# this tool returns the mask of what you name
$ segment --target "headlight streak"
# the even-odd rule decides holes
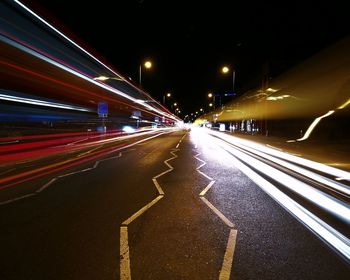
[[[27,98],[20,97],[3,94],[0,93],[0,100],[4,100],[9,101],[22,103],[40,106],[50,107],[64,109],[79,111],[91,112],[92,110],[85,108],[66,104],[53,102],[46,101],[42,100]]]
[[[219,145],[226,150],[249,165],[252,166],[261,172],[304,198],[309,201],[328,212],[330,212],[335,216],[346,222],[350,226],[350,211],[349,207],[345,204],[334,198],[320,191],[315,189],[308,185],[296,179],[291,176],[284,173],[279,170],[268,165],[240,151],[221,141],[218,141],[218,145]]]
[[[264,153],[272,155],[286,160],[312,169],[320,171],[332,177],[345,179],[350,181],[350,172],[339,169],[320,163],[299,157],[283,152],[272,149],[260,144],[255,143],[252,141],[245,140],[240,138],[213,131],[208,132],[214,135],[228,142],[228,143],[235,144],[239,143],[245,146],[250,147],[256,150],[258,150]]]
[[[14,144],[2,146],[0,148],[0,165],[5,165],[17,163],[28,159],[35,160],[61,154],[74,152],[104,144],[109,144],[135,137],[140,137],[149,134],[155,133],[155,130],[150,128],[151,129],[140,130],[132,134],[124,135],[120,132],[109,133],[105,134],[90,135],[82,134],[83,135],[67,138],[68,137],[51,140],[43,140],[26,143]],[[158,129],[156,132],[163,131],[165,132],[174,130],[170,128],[164,128],[162,129]],[[100,139],[102,135],[104,139]]]
[[[29,48],[2,36],[0,36],[1,40],[8,44],[29,54],[42,60],[63,70],[80,78],[108,91],[123,97],[134,103],[138,104],[148,109],[148,111],[152,111],[155,112],[161,116],[165,115],[164,116],[175,121],[178,120],[174,117],[164,112],[156,109],[149,105],[145,102],[140,102],[140,100],[132,97],[106,84],[96,81],[92,78],[86,76],[66,66],[61,64],[56,61],[36,52]],[[61,83],[64,83],[37,73],[37,76]],[[4,64],[14,67],[14,65],[8,63],[2,62]],[[25,70],[21,67],[16,67],[23,70]],[[139,108],[133,106],[129,104],[132,107],[139,109]],[[122,103],[124,102],[117,101],[118,102]],[[70,87],[75,87],[74,85]],[[104,97],[102,98],[109,99]],[[27,72],[30,70],[26,70]],[[112,99],[112,101],[116,101]]]
[[[58,34],[76,47],[94,60],[107,69],[115,75],[124,80],[126,80],[125,79],[113,70],[103,63],[72,40],[53,26],[38,15],[18,0],[12,0],[36,18],[54,31]]]
[[[327,211],[329,211],[344,221],[349,227],[350,223],[350,211],[349,206],[333,198],[318,191],[288,175],[257,160],[236,149],[229,144],[237,145],[236,140],[236,138],[220,133],[202,130],[202,134],[205,131],[218,137],[212,137],[217,146],[225,150],[229,153],[234,156],[231,160],[236,166],[273,198],[310,229],[324,240],[350,262],[350,239],[302,206],[284,193],[249,167],[252,166],[264,174],[272,178],[276,181],[316,204]],[[261,145],[256,144],[254,145],[262,147]],[[205,139],[204,134],[201,139]],[[239,144],[241,139],[237,139]],[[279,164],[279,161],[275,162]]]
[[[12,68],[37,77],[47,80],[68,88],[71,89],[91,95],[95,97],[101,98],[101,96],[93,92],[76,86],[47,76],[42,75],[44,74],[37,73],[19,66],[8,63],[0,60],[0,64],[2,64]],[[134,106],[129,103],[126,103],[122,101],[114,99],[111,97],[103,96],[102,98],[109,101],[126,105],[141,111],[149,113],[153,115],[155,115],[155,114],[144,109]]]
[[[0,190],[28,181],[30,181],[55,172],[66,169],[70,167],[82,164],[104,156],[123,149],[133,146],[137,144],[151,139],[162,135],[166,133],[170,133],[171,130],[160,131],[156,133],[153,131],[144,132],[143,136],[150,134],[155,134],[148,137],[137,140],[129,144],[125,143],[118,146],[108,147],[103,148],[100,150],[91,152],[87,154],[81,155],[78,157],[71,158],[48,165],[41,167],[39,167],[3,178],[0,178]],[[124,137],[124,139],[129,138],[135,138],[141,135],[138,134],[132,134]],[[92,146],[101,145],[101,141],[98,141]],[[76,146],[75,149],[77,151],[82,150]]]
[[[245,145],[242,145],[238,143],[234,143],[234,145],[250,152],[266,159],[279,165],[291,170],[315,181],[322,184],[328,186],[330,190],[335,191],[342,195],[344,195],[345,194],[349,199],[350,197],[350,188],[347,186],[343,184],[334,181],[328,178],[307,170],[285,161],[278,158],[276,158],[265,153],[249,147]]]
[[[40,54],[27,49],[27,53],[29,50],[31,54],[44,60],[64,70],[96,85],[125,98],[129,100],[137,103],[135,98],[132,97],[112,87],[107,86],[103,83],[94,80],[93,77],[88,77],[80,73],[54,61]],[[103,63],[80,46],[61,32],[35,13],[22,3],[17,0],[12,0],[24,9],[43,23],[61,36],[80,50],[97,62],[128,84],[135,88],[135,86],[131,84],[128,80],[124,78],[112,69]],[[175,121],[179,121],[176,117],[165,112],[157,109],[144,103],[140,104],[149,110],[155,112],[161,116],[164,116]],[[151,99],[154,100],[150,95],[143,93]],[[23,46],[20,47],[24,48]]]
[[[244,164],[239,161],[240,160],[235,159],[234,164],[260,187],[269,195],[275,200],[284,208],[303,223],[307,227],[320,237],[340,253],[348,261],[350,261],[350,240],[338,231],[326,223],[302,206],[293,200],[273,185]]]

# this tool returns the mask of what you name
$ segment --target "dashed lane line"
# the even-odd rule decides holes
[[[184,138],[187,134],[188,133],[185,133],[176,146],[176,150],[178,148]]]

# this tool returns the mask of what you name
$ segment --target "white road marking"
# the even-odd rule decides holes
[[[178,149],[179,145],[180,145],[184,138],[187,134],[187,131],[179,141],[177,145],[176,144],[176,149]]]
[[[174,169],[168,162],[178,157],[175,153],[178,149],[173,149],[170,153],[174,156],[164,161],[164,164],[168,166],[169,169],[153,177],[152,180],[154,184],[157,189],[159,194],[156,198],[146,205],[139,210],[130,217],[123,222],[120,228],[120,252],[121,250],[120,257],[120,280],[126,280],[131,279],[130,259],[129,252],[128,237],[127,226],[137,218],[143,214],[161,199],[163,198],[165,194],[157,180],[160,177],[174,170]]]
[[[173,167],[167,162],[174,159],[177,158],[177,155],[173,153],[177,151],[177,150],[174,151],[169,152],[173,155],[173,157],[166,160],[164,162],[171,170],[169,171],[173,170]]]
[[[35,196],[35,193],[32,193],[19,197],[9,200],[8,200],[1,202],[0,201],[0,205],[3,205],[11,203],[19,200],[33,196]]]
[[[199,158],[197,157],[201,154],[199,153],[198,153],[194,156],[198,161],[202,162],[202,164],[196,168],[197,172],[198,172],[203,176],[212,181],[213,181],[213,178],[212,178],[201,171],[199,169],[205,165],[206,165],[206,162]]]
[[[57,178],[58,177],[51,179],[51,180],[41,187],[40,189],[36,190],[35,194],[36,193],[39,193],[45,189],[49,186],[58,179]]]
[[[146,205],[139,210],[130,217],[121,224],[125,226],[128,225],[137,218],[145,212],[155,204],[161,199],[162,199],[164,195],[160,195],[156,197],[156,198]]]
[[[237,234],[237,230],[231,228],[230,232],[226,250],[221,270],[220,269],[219,280],[229,280],[230,278],[231,270],[233,261],[233,257],[236,243]]]
[[[33,193],[15,198],[13,199],[4,201],[0,203],[0,205],[2,204],[6,204],[14,202],[19,200],[25,198],[37,195],[41,192],[47,188],[55,181],[60,178],[91,170],[96,168],[99,164],[101,162],[112,159],[119,158],[122,154],[120,151],[118,156],[116,156],[100,160],[95,162],[94,166],[92,168],[88,168],[81,171],[73,172],[71,173],[58,176],[52,179],[40,188]],[[138,144],[167,133],[170,133],[168,132],[163,132],[147,138],[142,139],[134,143],[132,143],[121,148],[119,149],[124,151],[125,149],[124,153],[132,150],[135,150],[135,148],[131,149],[127,149],[129,148]],[[17,163],[18,164],[27,163],[32,161],[34,160],[29,160]],[[117,149],[112,152],[116,152],[118,149]],[[86,139],[82,139],[84,140],[88,139],[87,137]]]
[[[15,170],[17,168],[11,168],[13,169],[9,169],[1,173],[0,172],[0,176],[11,172]]]
[[[194,157],[203,163],[198,167],[196,169],[199,173],[210,180],[211,180],[209,184],[205,187],[199,195],[201,200],[230,228],[229,238],[227,244],[222,265],[219,276],[219,280],[229,280],[231,272],[235,247],[236,244],[237,230],[234,229],[234,224],[212,204],[207,200],[204,196],[208,190],[212,187],[215,182],[213,179],[199,170],[202,167],[207,163],[199,158],[200,153],[197,153]]]
[[[214,179],[210,177],[204,173],[199,170],[196,171],[205,177],[210,180],[212,180]]]
[[[99,164],[101,162],[118,158],[122,156],[122,155],[121,151],[117,156],[111,157],[97,161],[94,163],[93,167],[91,167],[81,170],[65,174],[61,175],[58,176],[53,178],[45,184],[40,188],[35,191],[35,192],[9,200],[8,200],[1,202],[0,201],[0,205],[11,203],[22,199],[37,195],[47,188],[51,185],[58,179],[73,175],[80,173],[81,173],[95,169]]]
[[[156,179],[166,174],[167,173],[171,172],[173,169],[174,168],[169,169],[159,174],[152,178],[155,179]]]
[[[129,251],[128,238],[128,230],[126,226],[121,226],[120,229],[120,279],[123,280],[131,280],[130,259]]]
[[[212,180],[206,187],[199,195],[202,196],[204,196],[206,193],[212,186],[215,182],[215,180]]]
[[[164,195],[164,192],[159,184],[156,179],[157,178],[153,178],[152,180],[155,185],[157,189],[159,194],[162,195]]]
[[[220,218],[225,224],[231,228],[234,228],[234,224],[225,217],[219,210],[204,197],[200,197],[203,202]]]

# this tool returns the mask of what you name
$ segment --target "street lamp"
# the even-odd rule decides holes
[[[176,102],[171,105],[171,106],[172,111],[174,106],[175,108],[178,104]]]
[[[224,74],[228,74],[230,72],[230,68],[228,66],[224,66],[221,68],[221,72]],[[233,68],[232,73],[232,90],[233,92],[231,93],[234,93],[235,79],[235,71]]]
[[[141,87],[142,83],[142,66],[143,66],[147,69],[150,69],[152,66],[152,62],[150,61],[145,61],[143,65],[142,65],[143,64],[139,65],[139,84]]]
[[[166,97],[170,98],[171,97],[171,93],[169,92],[164,95],[163,96],[163,103],[165,106],[165,103]]]
[[[208,93],[208,97],[213,99],[214,108],[215,110],[215,94],[211,93]],[[212,106],[211,104],[210,108]]]

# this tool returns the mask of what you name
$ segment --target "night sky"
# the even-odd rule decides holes
[[[148,58],[153,61],[153,69],[143,72],[143,88],[161,102],[163,94],[170,91],[173,95],[172,101],[177,101],[184,114],[188,114],[202,107],[207,109],[209,101],[206,94],[210,91],[222,94],[232,92],[232,76],[220,74],[220,67],[225,64],[235,68],[236,74],[235,88],[238,95],[242,94],[245,90],[259,86],[262,75],[262,69],[268,65],[270,79],[274,79],[280,73],[350,33],[350,19],[346,3],[340,4],[336,1],[307,3],[312,1],[280,1],[275,3],[267,1],[162,1],[146,0],[98,1],[33,0],[25,2],[45,18],[91,51],[122,74],[131,77],[137,84],[138,78],[138,69],[141,62]]]

